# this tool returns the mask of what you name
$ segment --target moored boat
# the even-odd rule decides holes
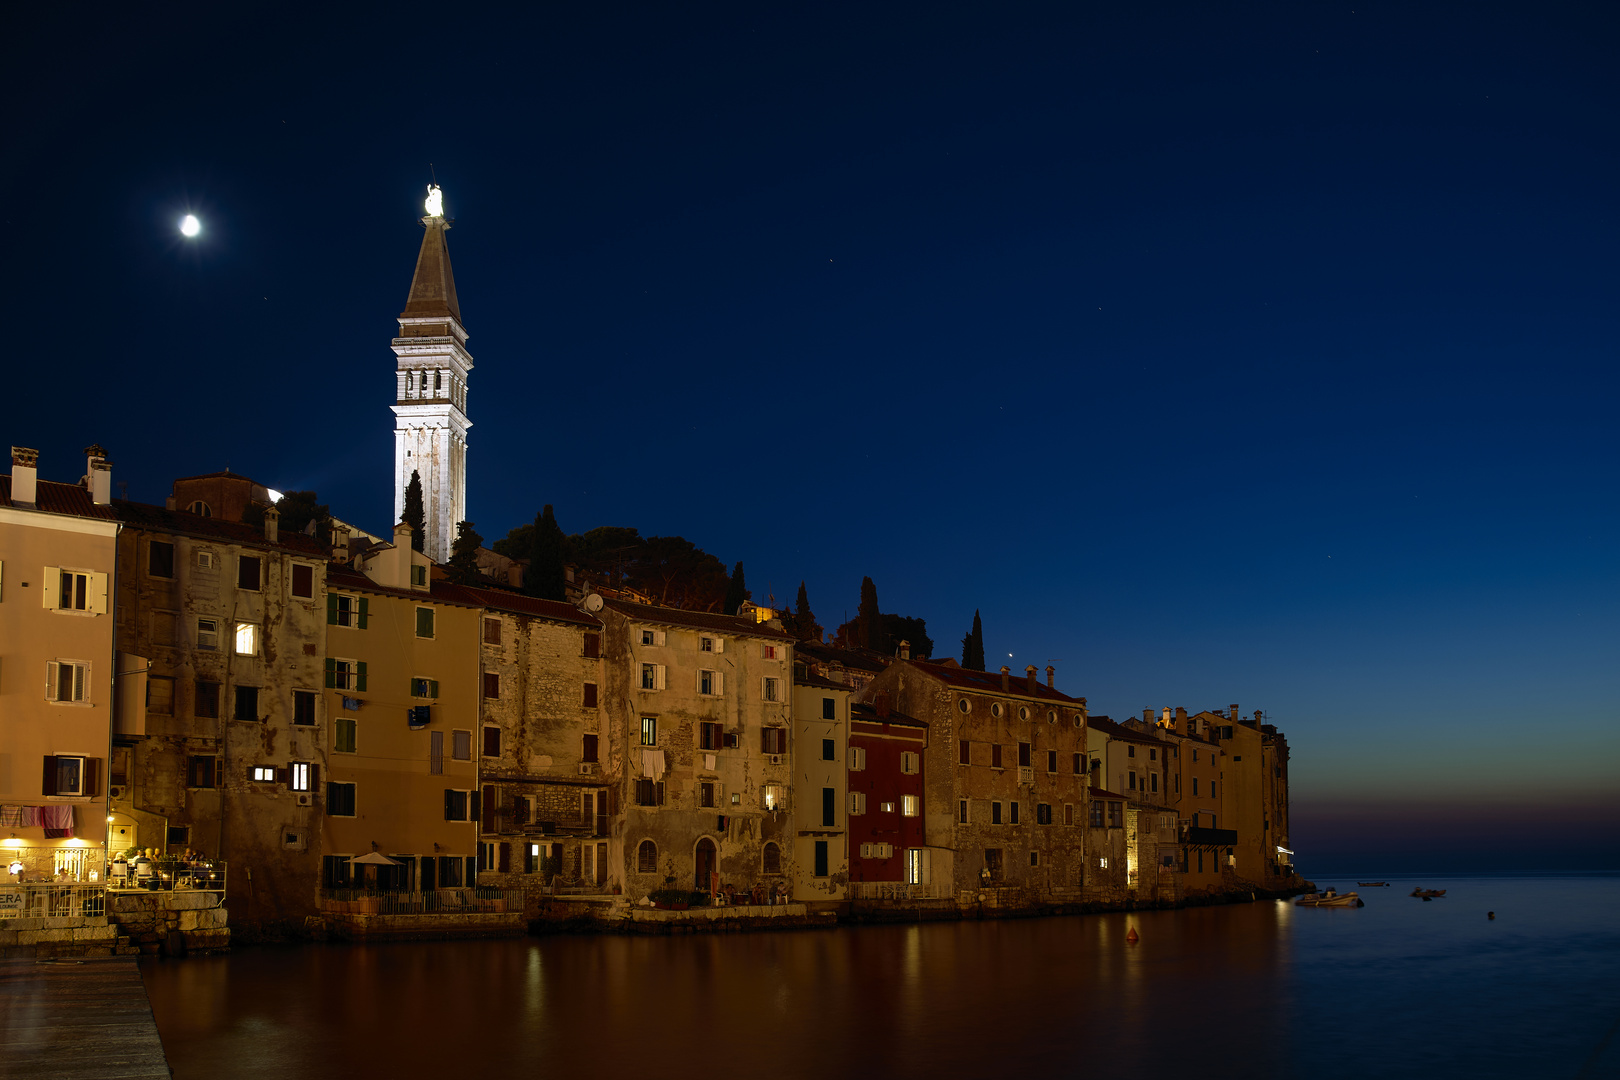
[[[1296,906],[1333,907],[1358,907],[1365,906],[1356,892],[1338,894],[1332,886],[1319,893],[1308,893],[1296,898]]]
[[[1389,887],[1390,883],[1386,881],[1357,881],[1359,887]]]
[[[1445,896],[1447,890],[1428,890],[1418,887],[1410,895],[1413,897],[1428,899]]]

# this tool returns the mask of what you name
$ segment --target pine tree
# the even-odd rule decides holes
[[[473,586],[479,583],[477,553],[482,543],[482,537],[474,529],[472,522],[463,521],[458,523],[456,535],[448,565],[448,578],[454,583],[467,586]]]
[[[857,620],[860,628],[856,643],[874,652],[885,653],[889,651],[889,644],[878,602],[875,585],[868,575],[863,578]]]
[[[788,621],[790,630],[799,641],[820,642],[824,629],[817,623],[809,605],[806,584],[800,581],[795,612]]]
[[[746,588],[743,563],[738,561],[730,578],[723,603],[722,614],[736,615],[743,603],[751,598],[751,591]]]
[[[984,651],[980,613],[976,608],[971,630],[963,639],[962,667],[965,669],[983,671],[985,667]]]
[[[404,492],[404,507],[401,520],[413,528],[412,546],[415,551],[420,552],[424,551],[425,533],[425,514],[423,492],[419,471],[414,470]]]
[[[547,504],[536,518],[529,564],[524,576],[524,593],[532,597],[561,601],[566,599],[565,549],[566,539],[555,519],[552,505]]]

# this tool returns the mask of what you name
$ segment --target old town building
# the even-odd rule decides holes
[[[38,452],[13,446],[11,476],[0,479],[0,714],[6,726],[0,759],[0,823],[6,835],[0,853],[22,881],[97,881],[105,872],[107,769],[118,680],[112,599],[119,526],[110,505],[110,468],[100,447],[89,447],[86,486],[38,480]]]
[[[120,844],[180,857],[187,849],[228,862],[227,901],[242,917],[299,916],[315,910],[323,818],[319,796],[325,765],[328,715],[321,701],[327,560],[322,546],[303,534],[283,534],[265,488],[244,476],[222,473],[176,481],[167,507],[122,501],[113,504],[124,526],[118,546],[117,631],[125,669],[146,669],[142,719],[120,727],[113,752],[111,816]]]
[[[793,684],[793,730],[791,735],[794,839],[792,898],[817,905],[845,901],[849,892],[851,850],[846,757],[851,720],[851,688],[810,673],[803,662],[795,660]]]
[[[855,899],[876,900],[949,895],[954,888],[947,873],[935,878],[933,853],[926,832],[927,753],[929,738],[928,724],[892,708],[886,695],[880,693],[873,703],[857,703],[850,710],[848,766],[850,869],[850,892]]]

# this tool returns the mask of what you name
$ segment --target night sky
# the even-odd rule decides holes
[[[1294,844],[1303,868],[1618,868],[1616,452],[1620,13],[1612,4],[1327,5],[549,5],[520,20],[466,6],[108,8],[40,4],[12,13],[4,69],[8,340],[0,424],[11,443],[41,448],[43,479],[77,480],[86,443],[106,445],[131,498],[161,502],[172,478],[228,467],[281,490],[314,488],[342,516],[374,531],[391,525],[394,335],[417,250],[425,184],[440,181],[471,353],[469,515],[489,541],[551,504],[569,533],[608,523],[686,537],[746,572],[756,598],[790,602],[802,578],[822,624],[842,623],[870,574],[885,610],[926,618],[939,654],[952,654],[980,608],[990,664],[1057,666],[1058,686],[1117,719],[1162,706],[1262,708],[1293,745]],[[195,241],[177,233],[186,212],[203,221]]]

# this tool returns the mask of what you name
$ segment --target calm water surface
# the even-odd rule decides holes
[[[1450,894],[1429,904],[1408,897],[1410,878],[1388,889],[1362,889],[1364,909],[1317,910],[1270,902],[1178,912],[674,938],[565,937],[501,941],[241,950],[231,956],[143,964],[147,988],[177,1080],[229,1077],[360,1077],[573,1069],[613,1075],[710,1076],[919,1076],[1084,1075],[1125,1068],[1140,1076],[1243,1076],[1620,1077],[1620,876],[1425,879]]]

